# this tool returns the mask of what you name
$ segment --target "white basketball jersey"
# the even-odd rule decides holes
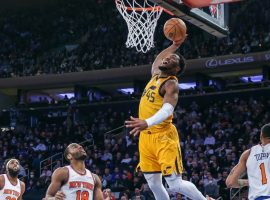
[[[0,199],[7,200],[16,200],[20,197],[21,193],[21,185],[19,179],[17,179],[17,184],[15,185],[11,184],[11,183],[8,178],[6,174],[3,174],[5,182],[4,186],[2,190],[0,190]]]
[[[266,146],[258,145],[254,146],[251,148],[249,157],[248,157],[246,165],[247,169],[249,184],[249,200],[254,200],[259,197],[265,196],[269,196],[269,198],[262,198],[265,199],[270,199],[270,144],[264,145]]]
[[[66,196],[65,200],[93,200],[94,189],[95,185],[95,181],[94,177],[90,171],[86,169],[86,171],[85,175],[82,175],[76,172],[71,166],[67,166],[69,173],[69,178],[67,183],[61,187],[61,190]]]

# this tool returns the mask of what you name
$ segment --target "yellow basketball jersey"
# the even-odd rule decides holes
[[[160,92],[160,88],[164,85],[166,81],[170,79],[174,79],[176,80],[178,79],[174,76],[162,77],[159,78],[158,75],[154,76],[153,76],[146,86],[143,93],[140,101],[139,110],[139,118],[143,120],[153,116],[162,106],[163,104],[163,96],[161,96]],[[146,129],[152,131],[156,131],[161,129],[172,123],[172,120],[173,116],[171,115],[170,117],[159,124]]]

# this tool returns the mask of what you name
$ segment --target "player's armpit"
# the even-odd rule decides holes
[[[231,171],[229,175],[226,180],[226,184],[228,188],[237,188],[242,187],[247,185],[240,185],[239,182],[240,177],[246,172],[246,162],[250,153],[250,150],[246,150],[241,156],[239,162]],[[240,181],[240,183],[244,183],[242,182]]]
[[[50,197],[55,197],[55,196],[60,189],[62,185],[66,183],[68,178],[68,169],[64,167],[63,167],[55,170],[52,176],[51,184],[49,186],[47,190],[45,199],[43,200],[48,200],[52,198]]]
[[[178,101],[179,89],[178,82],[175,80],[169,80],[165,83],[164,87],[165,93],[163,101],[163,104],[168,103],[172,105],[174,107],[176,106]]]

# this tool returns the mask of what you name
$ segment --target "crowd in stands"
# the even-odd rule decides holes
[[[127,35],[127,28],[126,23],[115,7],[114,1],[95,0],[85,1],[58,1],[58,3],[46,5],[39,12],[31,10],[27,13],[23,11],[12,11],[17,14],[11,15],[6,12],[0,18],[0,78],[10,77],[73,72],[118,67],[141,65],[152,63],[155,56],[170,43],[163,35],[163,24],[169,18],[164,13],[159,21],[155,35],[155,47],[149,52],[145,54],[137,53],[135,49],[126,49],[125,42]],[[182,47],[180,52],[188,59],[197,58],[236,53],[247,53],[256,51],[269,50],[270,46],[270,29],[268,21],[270,14],[270,3],[266,0],[257,1],[253,0],[249,0],[242,3],[232,4],[230,7],[230,34],[225,39],[217,39],[207,34],[192,25],[188,26],[188,37]]]
[[[79,95],[67,97],[67,95],[59,97],[53,94],[47,93],[34,93],[30,95],[25,98],[20,98],[21,101],[17,103],[17,108],[25,108],[29,107],[33,108],[52,107],[56,108],[68,106],[68,105],[75,106],[81,106],[94,105],[98,103],[109,103],[122,101],[123,102],[131,101],[138,102],[141,97],[142,93],[140,91],[136,91],[130,90],[130,92],[116,91],[111,90],[112,93],[109,94],[97,89],[86,92],[88,93],[84,96]],[[261,77],[254,81],[250,78],[244,79],[232,77],[231,79],[227,78],[226,83],[222,82],[210,80],[208,86],[204,86],[202,87],[194,85],[190,84],[189,88],[182,88],[180,83],[180,89],[181,96],[186,98],[191,97],[195,95],[199,97],[201,96],[215,94],[224,94],[232,92],[243,91],[250,91],[258,89],[265,89],[270,86],[270,80],[265,80]]]
[[[134,49],[126,49],[125,44],[127,33],[126,23],[113,5],[115,1],[98,0],[80,1],[65,1],[61,0],[38,9],[27,8],[29,12],[4,10],[0,17],[0,78],[74,72],[107,68],[149,64],[160,51],[169,45],[169,41],[163,37],[163,24],[169,18],[164,14],[161,18],[155,34],[155,48],[146,54],[137,53]],[[114,198],[111,192],[120,192],[119,199],[123,200],[134,199],[154,199],[141,172],[135,171],[139,158],[137,146],[138,138],[129,137],[128,130],[103,135],[105,132],[121,126],[129,116],[128,109],[123,113],[112,108],[105,111],[97,111],[87,115],[81,112],[80,108],[73,112],[71,100],[66,100],[71,105],[64,120],[60,119],[61,123],[50,124],[44,117],[34,126],[30,127],[29,118],[21,118],[15,130],[0,130],[0,167],[5,159],[16,156],[21,162],[20,177],[26,181],[26,194],[35,191],[44,193],[51,179],[52,172],[63,164],[60,159],[50,168],[51,159],[40,168],[41,161],[56,153],[61,153],[70,142],[94,141],[94,147],[86,146],[88,157],[86,161],[87,168],[100,176],[103,188],[107,188],[106,192]],[[229,192],[225,185],[225,180],[230,170],[237,162],[241,153],[259,141],[260,126],[270,121],[270,100],[265,98],[236,99],[215,102],[206,106],[193,101],[189,106],[178,106],[175,111],[174,122],[179,130],[183,155],[184,171],[183,178],[192,181],[204,193],[216,198],[221,196],[225,199],[229,199]],[[266,0],[257,1],[250,0],[242,3],[232,5],[230,15],[230,33],[228,37],[219,40],[200,31],[196,27],[189,26],[189,35],[180,51],[187,59],[191,59],[219,55],[256,52],[270,49],[270,1]],[[201,94],[206,92],[196,88],[186,94]],[[172,199],[183,199],[180,194],[172,194]],[[211,85],[208,91],[218,91],[219,89]],[[0,169],[0,173],[4,173],[4,168]],[[49,103],[44,101],[45,107]]]
[[[133,199],[154,199],[141,173],[135,171],[139,158],[137,146],[138,138],[130,137],[127,130],[119,130],[106,135],[105,132],[121,126],[128,117],[128,107],[126,112],[118,112],[112,108],[105,111],[95,111],[83,117],[81,112],[71,112],[60,125],[50,124],[43,119],[36,127],[30,127],[22,124],[12,131],[0,132],[0,163],[1,167],[6,158],[15,157],[19,159],[22,165],[20,176],[25,176],[27,194],[35,191],[44,192],[50,181],[53,170],[62,165],[61,159],[54,164],[52,168],[45,164],[50,164],[51,160],[45,162],[40,173],[40,162],[49,156],[63,151],[70,142],[94,141],[94,146],[86,145],[88,157],[85,165],[93,172],[99,175],[102,181],[103,188],[109,188],[113,192],[120,192],[119,200]],[[201,105],[195,101],[186,106],[177,106],[174,116],[174,122],[180,133],[184,169],[183,178],[192,181],[202,192],[216,198],[221,196],[225,199],[229,199],[229,192],[225,185],[225,180],[230,170],[238,161],[239,157],[244,150],[258,143],[259,139],[260,127],[270,121],[270,98],[258,98],[223,100],[206,105]],[[181,199],[181,195],[172,193],[172,199]],[[79,114],[76,118],[73,113]],[[29,177],[26,176],[29,169]],[[111,194],[110,190],[106,191]]]

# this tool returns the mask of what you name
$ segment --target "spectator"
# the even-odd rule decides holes
[[[201,191],[211,195],[221,196],[225,199],[229,199],[229,192],[226,188],[224,180],[225,180],[231,167],[237,162],[241,152],[258,141],[254,140],[258,136],[259,124],[270,121],[269,115],[270,101],[266,98],[230,100],[223,100],[203,106],[198,103],[194,102],[184,108],[177,106],[175,114],[175,124],[180,131],[183,151],[182,154],[184,167],[183,178],[192,181]],[[40,175],[40,161],[58,152],[62,152],[69,140],[80,142],[86,138],[82,137],[87,133],[90,128],[94,132],[93,136],[102,133],[102,129],[92,129],[89,127],[97,127],[102,118],[104,128],[109,127],[111,117],[115,109],[112,104],[112,110],[101,111],[103,112],[92,110],[95,114],[83,116],[84,110],[78,108],[79,113],[85,121],[81,120],[79,124],[74,124],[68,129],[61,116],[58,124],[56,119],[52,124],[43,119],[35,128],[22,123],[19,125],[25,128],[18,127],[14,130],[0,134],[0,155],[8,157],[11,155],[18,155],[26,172],[30,170],[29,178],[25,177],[27,185],[28,191],[37,190],[45,190],[49,182],[52,172],[49,168],[44,166],[52,164],[50,159],[44,164]],[[131,199],[132,198],[151,199],[152,195],[147,185],[141,172],[135,172],[138,161],[137,139],[130,138],[130,144],[128,147],[125,138],[125,134],[120,134],[119,138],[109,137],[99,137],[95,138],[95,144],[99,143],[101,145],[95,145],[90,148],[85,147],[89,157],[86,162],[87,167],[94,173],[96,173],[101,177],[102,185],[113,189],[113,191],[122,192],[120,197]],[[46,145],[46,151],[36,151],[34,150],[39,143]],[[205,139],[214,137],[215,142],[210,144],[204,145]],[[120,121],[122,118],[120,114],[116,114],[115,119]],[[13,140],[17,140],[17,145],[8,145]],[[61,165],[63,163],[53,163],[52,167]],[[4,157],[0,156],[0,163],[3,163]],[[129,105],[124,116],[128,116]],[[132,193],[137,188],[136,194]],[[202,142],[196,142],[198,138]],[[249,113],[255,113],[251,116]],[[46,140],[48,136],[50,139]]]
[[[132,157],[131,159],[128,153],[127,154],[126,152],[125,157],[126,158],[122,159],[121,163],[128,164],[132,161]]]
[[[182,200],[182,195],[179,193],[177,193],[175,197],[171,198],[171,200]]]
[[[207,137],[206,137],[204,141],[204,145],[215,145],[215,139],[211,133],[209,133]]]
[[[47,149],[47,148],[43,141],[40,141],[37,146],[33,148],[35,152],[36,151],[46,151]]]
[[[102,155],[101,160],[105,161],[110,160],[112,160],[112,154],[108,152],[110,151],[106,150],[105,149],[103,156]]]
[[[217,184],[217,181],[213,179],[212,175],[210,174],[208,178],[208,180],[206,184],[205,182],[204,191],[205,189],[205,194],[210,196],[214,198],[218,198],[219,196],[219,188]]]
[[[134,194],[132,198],[132,200],[146,200],[145,196],[140,194],[142,193],[141,192],[139,188],[135,188],[135,190]]]
[[[112,194],[110,189],[106,189],[103,191],[104,195],[105,198],[109,197],[110,199],[111,200],[116,200],[115,196]]]

